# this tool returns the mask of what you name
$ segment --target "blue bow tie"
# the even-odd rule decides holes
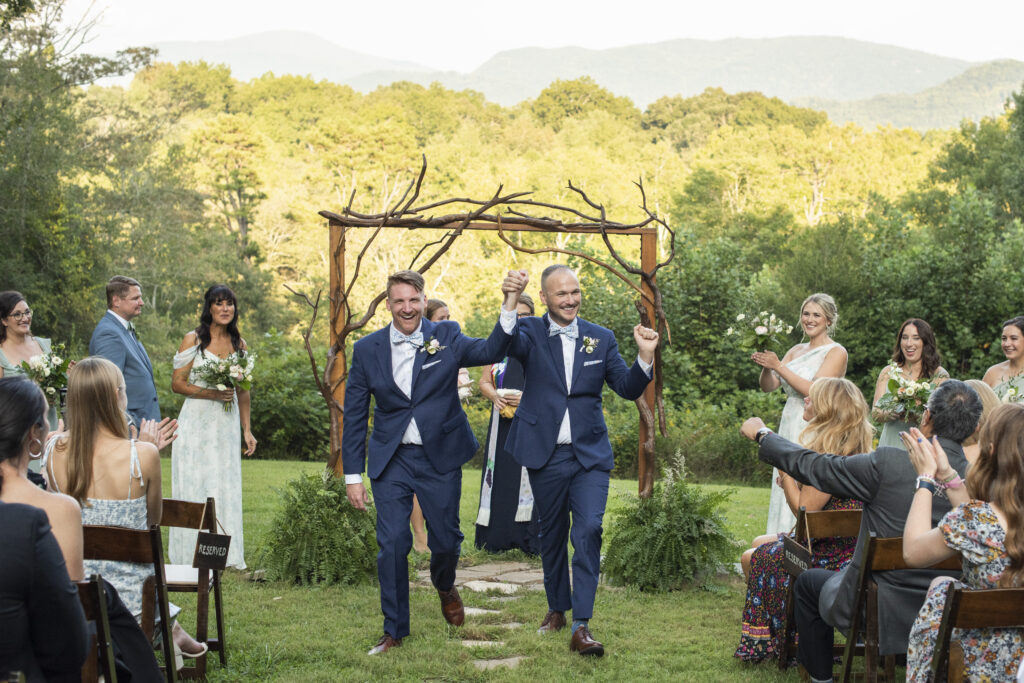
[[[577,339],[578,335],[578,326],[574,323],[568,326],[564,327],[559,326],[553,322],[549,324],[549,336],[564,335],[571,340]]]
[[[406,335],[400,332],[392,326],[390,334],[390,339],[393,344],[400,344],[404,342],[407,342],[416,347],[423,347],[423,336],[421,331],[417,331],[410,335]]]

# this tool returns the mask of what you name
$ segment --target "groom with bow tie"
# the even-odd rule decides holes
[[[443,616],[451,625],[460,626],[465,618],[462,602],[454,583],[463,535],[459,525],[462,467],[479,448],[457,394],[458,368],[491,364],[502,361],[516,329],[518,297],[529,281],[525,272],[510,270],[501,287],[505,299],[497,323],[487,340],[463,336],[458,323],[451,321],[432,322],[423,317],[425,302],[423,276],[416,271],[402,270],[388,277],[386,305],[393,323],[355,342],[345,392],[342,449],[347,498],[354,507],[365,511],[369,498],[362,479],[364,467],[370,478],[377,511],[378,571],[385,632],[368,654],[375,656],[399,645],[410,632],[408,562],[412,541],[409,520],[415,493],[429,527],[430,577],[439,594]],[[375,401],[372,433],[367,444],[367,424],[371,395]]]
[[[538,511],[544,583],[549,609],[538,632],[555,632],[566,626],[565,611],[572,608],[570,651],[585,655],[603,656],[604,648],[589,631],[599,573],[603,516],[607,499],[613,455],[602,410],[602,389],[605,383],[627,401],[639,399],[650,380],[659,334],[638,324],[633,330],[639,357],[629,368],[619,353],[613,332],[577,317],[582,297],[576,274],[565,265],[551,265],[542,272],[540,298],[549,311],[541,318],[526,317],[519,321],[519,330],[508,353],[522,362],[525,370],[525,387],[504,448],[517,462],[527,468]],[[570,537],[574,548],[571,590],[567,546]]]

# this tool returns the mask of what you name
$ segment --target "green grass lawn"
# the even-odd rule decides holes
[[[591,627],[608,652],[603,659],[592,660],[569,654],[566,632],[541,638],[534,631],[547,610],[543,591],[521,591],[519,599],[505,600],[464,591],[466,605],[501,610],[501,614],[470,618],[462,629],[452,629],[442,619],[435,591],[416,587],[411,594],[412,633],[400,648],[378,658],[364,654],[381,634],[382,620],[376,587],[301,587],[280,583],[253,583],[242,572],[228,571],[224,577],[229,665],[224,669],[212,658],[210,681],[553,681],[586,679],[614,681],[799,681],[795,670],[780,675],[773,665],[750,667],[732,658],[738,640],[745,586],[738,578],[721,577],[716,590],[689,589],[662,595],[600,586]],[[300,472],[320,472],[323,464],[256,460],[243,462],[245,554],[249,567],[256,566],[260,544],[279,502],[275,491]],[[737,487],[726,510],[731,532],[744,543],[762,532],[766,519],[768,489]],[[463,564],[476,564],[496,558],[522,560],[523,554],[491,555],[474,549],[472,539],[481,471],[466,469],[463,482],[462,527],[465,536]],[[516,670],[477,671],[472,660],[513,656],[527,657]],[[609,509],[619,506],[623,496],[636,493],[636,481],[613,480]],[[471,650],[461,645],[463,639],[504,640],[505,646]],[[187,598],[179,595],[187,628],[194,612]],[[170,497],[170,461],[164,459],[164,495]],[[516,630],[503,629],[501,623],[524,623]]]

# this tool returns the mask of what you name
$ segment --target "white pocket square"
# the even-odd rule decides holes
[[[599,364],[603,362],[604,361],[599,359],[597,360],[586,361],[584,364],[584,367],[592,365]]]
[[[435,360],[435,361],[428,363],[424,364],[420,370],[424,370],[428,368],[441,362],[441,360]]]

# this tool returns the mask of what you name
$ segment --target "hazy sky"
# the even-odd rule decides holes
[[[556,47],[569,45],[601,48],[681,38],[775,37],[797,35],[834,35],[895,45],[973,61],[1006,58],[1024,59],[1024,39],[1020,38],[1024,15],[1024,3],[1019,0],[861,0],[841,2],[824,0],[614,0],[519,0],[499,3],[492,0],[276,0],[67,0],[65,19],[78,18],[89,9],[104,12],[89,50],[106,53],[121,47],[173,40],[210,40],[232,38],[256,32],[283,29],[309,31],[356,51],[412,61],[435,68],[469,72],[498,51],[527,46]]]

